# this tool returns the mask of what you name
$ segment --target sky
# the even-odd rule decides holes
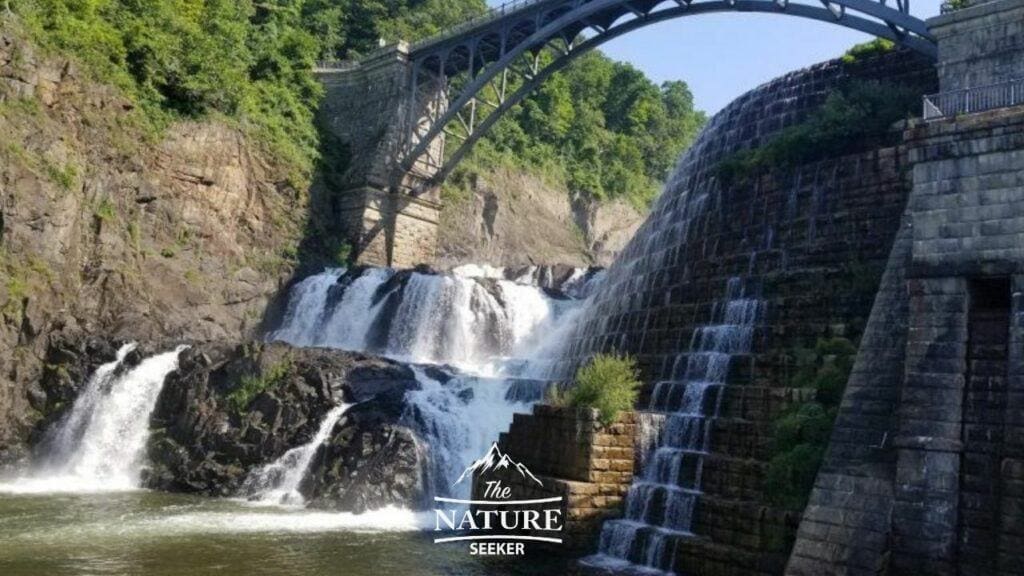
[[[601,50],[616,60],[627,61],[642,70],[657,83],[669,80],[685,80],[693,92],[697,108],[713,114],[743,93],[785,73],[840,56],[852,45],[871,40],[870,36],[841,26],[785,15],[738,13],[722,13],[679,18],[642,28],[603,45]],[[941,0],[911,0],[911,13],[922,18],[938,15]],[[487,0],[491,6],[501,5],[504,0]],[[895,5],[895,0],[889,0],[888,5]]]

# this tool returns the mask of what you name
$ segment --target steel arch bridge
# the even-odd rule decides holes
[[[547,79],[581,55],[613,39],[646,26],[680,17],[725,12],[782,14],[831,23],[890,40],[933,59],[936,55],[936,44],[923,21],[909,14],[909,0],[895,0],[895,6],[880,0],[517,0],[435,37],[420,42],[410,47],[410,109],[423,111],[410,116],[395,157],[394,187],[408,174],[421,183],[411,193],[439,184],[497,120]],[[455,141],[458,147],[446,154],[444,143],[448,139]],[[544,51],[552,55],[542,58]]]

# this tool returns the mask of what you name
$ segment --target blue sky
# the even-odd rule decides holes
[[[641,69],[656,82],[677,79],[685,80],[693,91],[697,107],[711,113],[716,112],[742,93],[784,73],[841,55],[851,45],[872,39],[866,35],[840,26],[787,16],[733,13],[684,17],[644,28],[603,45],[602,50],[613,58],[631,63]],[[938,14],[941,0],[911,0],[911,13],[924,19]],[[503,0],[487,0],[490,5],[500,5]]]

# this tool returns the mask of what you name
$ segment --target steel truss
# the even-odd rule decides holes
[[[909,0],[897,0],[893,7],[884,0],[827,0],[799,2],[788,0],[535,0],[493,10],[485,17],[413,46],[409,54],[412,65],[410,109],[414,111],[402,142],[395,177],[396,185],[408,174],[418,175],[422,183],[413,193],[443,181],[460,161],[501,116],[542,84],[545,80],[583,54],[619,36],[653,24],[680,17],[721,12],[752,12],[788,15],[837,24],[895,42],[933,59],[936,54],[935,42],[923,21],[909,14]],[[443,143],[447,137],[457,142],[457,148],[447,157]]]

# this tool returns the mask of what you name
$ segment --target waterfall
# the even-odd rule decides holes
[[[318,449],[326,442],[337,423],[351,405],[343,404],[330,410],[321,423],[316,434],[309,443],[292,449],[273,462],[251,472],[243,483],[243,492],[249,495],[251,501],[300,506],[306,503],[299,490],[300,486]]]
[[[641,421],[658,421],[657,425],[646,426],[648,433],[646,443],[653,448],[642,460],[641,471],[628,492],[624,519],[606,522],[601,533],[598,556],[590,559],[593,563],[628,562],[660,570],[670,569],[674,560],[670,554],[669,537],[690,535],[696,507],[700,496],[703,461],[708,449],[711,430],[708,422],[717,416],[732,357],[750,352],[754,325],[760,313],[760,300],[745,297],[741,279],[734,278],[729,281],[725,300],[715,304],[712,315],[715,324],[698,327],[693,332],[689,351],[677,356],[671,379],[656,383],[648,408],[654,415],[644,417]]]
[[[149,433],[149,419],[167,375],[178,367],[178,355],[187,347],[181,346],[172,351],[147,358],[138,365],[122,373],[118,370],[135,345],[126,345],[119,350],[115,361],[98,367],[69,413],[52,435],[43,462],[26,477],[2,486],[0,490],[16,492],[66,492],[130,490],[138,487]]]
[[[414,368],[421,389],[408,392],[407,400],[409,407],[405,418],[427,442],[431,459],[429,474],[435,494],[469,499],[470,483],[455,484],[458,478],[468,464],[481,457],[502,432],[506,431],[514,413],[528,411],[534,400],[520,401],[513,392],[514,387],[503,379],[458,374],[445,383],[430,377],[422,368]]]
[[[486,269],[477,276],[464,269],[459,274],[397,273],[390,269],[369,268],[351,271],[332,269],[306,279],[293,286],[282,326],[267,337],[272,341],[283,341],[296,346],[317,346],[364,352],[374,352],[408,362],[434,364],[449,364],[471,372],[501,370],[492,360],[522,355],[537,346],[540,337],[555,329],[569,313],[577,309],[583,299],[570,297],[553,297],[547,288],[496,278],[502,269]],[[584,284],[581,278],[570,285],[576,294],[589,293],[600,274],[592,273]]]
[[[115,359],[98,367],[88,380],[82,392],[76,399],[70,411],[61,423],[52,430],[44,441],[46,459],[52,466],[60,466],[74,456],[78,441],[82,436],[86,427],[95,411],[96,407],[109,389],[108,385],[113,378],[115,373],[129,353],[137,347],[135,343],[124,344],[117,352]]]
[[[403,422],[418,432],[430,457],[429,470],[424,471],[435,494],[468,496],[469,484],[455,486],[457,475],[483,454],[508,426],[515,412],[527,411],[551,386],[548,367],[558,360],[567,325],[571,325],[582,308],[583,299],[601,280],[600,272],[565,269],[556,274],[547,268],[509,269],[473,266],[459,268],[451,274],[399,272],[383,268],[326,271],[297,283],[292,290],[282,326],[268,337],[300,346],[318,346],[373,353],[412,363],[419,389],[408,391]],[[286,455],[251,479],[270,499],[281,498],[280,484],[260,484],[297,468],[298,455]],[[442,370],[426,370],[424,365],[442,366]]]

